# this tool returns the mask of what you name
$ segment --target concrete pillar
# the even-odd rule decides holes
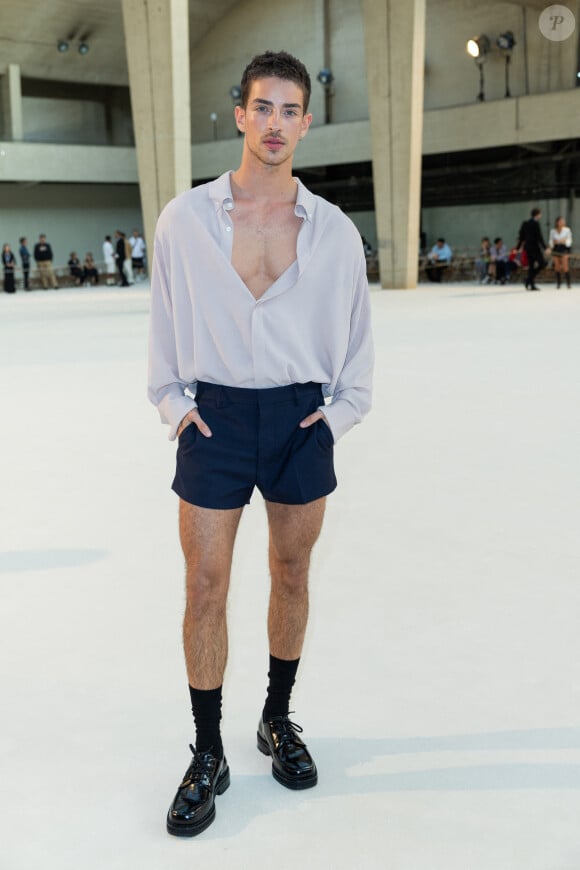
[[[425,0],[362,0],[364,20],[375,201],[380,278],[382,287],[404,289],[417,287],[420,220],[421,165],[423,110],[423,86],[425,47]]]
[[[191,151],[189,29],[188,0],[122,0],[127,56],[145,238],[151,257],[155,224],[161,210],[173,197],[191,187]]]
[[[1,80],[2,84],[2,96],[1,103],[3,111],[4,129],[4,135],[7,140],[18,141],[23,140],[23,123],[20,66],[15,64],[8,64]]]

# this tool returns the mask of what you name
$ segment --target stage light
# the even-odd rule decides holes
[[[59,53],[65,53],[69,50],[70,46],[69,42],[65,40],[59,40],[57,43],[57,49]]]
[[[503,51],[511,51],[516,44],[513,32],[511,31],[506,31],[497,38],[496,43],[499,48]]]
[[[241,88],[239,85],[235,85],[230,88],[230,95],[233,101],[236,103],[241,99]]]
[[[319,72],[317,76],[317,80],[326,88],[330,86],[334,80],[334,77],[331,70],[327,68],[322,68]]]
[[[85,56],[89,51],[89,46],[86,42],[83,41],[79,44],[78,48],[78,52],[83,56]]]
[[[472,38],[468,40],[466,50],[476,61],[481,62],[484,60],[490,49],[490,39],[485,35],[480,35],[480,36]]]

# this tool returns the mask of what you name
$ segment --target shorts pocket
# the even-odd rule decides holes
[[[318,443],[327,450],[334,446],[334,438],[331,429],[324,419],[319,419],[316,424],[316,432]]]

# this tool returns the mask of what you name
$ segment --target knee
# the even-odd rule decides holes
[[[228,580],[221,572],[206,569],[202,570],[198,568],[188,568],[186,584],[187,596],[187,607],[193,616],[200,616],[211,611],[225,610],[227,596]]]
[[[287,595],[298,595],[303,594],[307,587],[308,583],[309,557],[303,557],[283,558],[276,556],[271,559],[271,567],[272,581]]]

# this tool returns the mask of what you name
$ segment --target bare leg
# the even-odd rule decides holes
[[[191,687],[204,690],[215,689],[222,685],[228,650],[226,615],[226,606],[234,543],[242,508],[231,510],[216,510],[197,507],[180,500],[180,537],[186,563],[186,606],[183,627],[183,640],[188,679]]]
[[[303,505],[288,505],[270,502],[266,502],[269,525],[269,561],[271,577],[271,591],[268,618],[268,632],[271,654],[277,658],[290,661],[299,658],[301,654],[308,616],[308,575],[311,552],[321,530],[325,507],[325,497]]]

